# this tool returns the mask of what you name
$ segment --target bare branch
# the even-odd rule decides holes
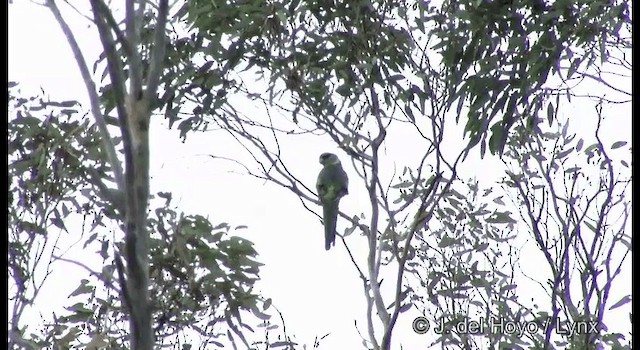
[[[95,277],[102,282],[109,288],[115,291],[119,289],[111,283],[111,282],[104,277],[102,273],[94,271],[85,264],[81,262],[74,260],[65,258],[60,256],[56,256],[54,255],[53,257],[58,260],[70,263],[77,266],[81,267],[91,275]]]
[[[142,18],[136,18],[136,13],[134,9],[135,0],[126,0],[125,11],[126,36],[131,48],[131,52],[128,58],[128,62],[130,74],[130,78],[129,80],[130,84],[129,93],[137,100],[142,98],[142,85],[143,79],[141,69],[142,71],[142,64],[139,53],[137,49],[139,44],[139,33],[136,25],[138,20],[142,20]]]
[[[121,30],[120,30],[119,26],[108,7],[103,0],[92,0],[92,6],[94,6],[94,2],[96,2],[98,6],[96,7],[98,10],[100,15],[104,17],[104,19],[108,25],[115,34],[118,41],[121,44],[125,54],[128,58],[133,50],[133,49]],[[94,8],[94,17],[96,11]],[[123,81],[124,84],[124,78]]]
[[[166,48],[165,37],[165,30],[168,13],[168,0],[160,0],[159,5],[156,26],[154,34],[154,39],[149,67],[149,72],[147,78],[147,85],[144,98],[150,101],[156,97],[157,89],[164,66],[164,61]]]
[[[130,136],[127,132],[128,128],[122,128],[127,125],[127,114],[125,108],[125,99],[126,91],[125,84],[126,80],[124,76],[123,66],[115,50],[115,43],[106,23],[105,18],[112,18],[110,11],[101,0],[91,0],[91,4],[94,15],[94,20],[98,29],[100,39],[104,48],[107,61],[107,65],[114,94],[116,108],[120,127],[123,132],[122,134],[125,144],[130,144]],[[123,47],[128,47],[127,42],[123,37],[121,40]],[[124,190],[124,187],[119,187],[119,189]]]

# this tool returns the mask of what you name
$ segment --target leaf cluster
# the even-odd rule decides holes
[[[599,58],[603,62],[608,59],[610,45],[626,46],[630,44],[625,31],[630,24],[630,3],[626,1],[581,1],[503,0],[459,1],[444,1],[440,9],[426,18],[435,21],[435,27],[431,33],[437,36],[439,41],[432,49],[438,50],[442,57],[442,62],[446,68],[446,78],[449,89],[449,107],[458,101],[458,114],[464,101],[469,103],[468,119],[465,130],[469,135],[472,143],[486,142],[487,129],[492,128],[488,145],[492,153],[502,152],[509,132],[515,121],[521,118],[528,118],[536,113],[518,113],[518,106],[521,111],[537,104],[533,99],[553,75],[569,80],[580,64],[586,61],[588,67]],[[567,60],[570,64],[568,71],[561,69],[560,60]],[[584,55],[574,54],[579,48],[585,51]]]

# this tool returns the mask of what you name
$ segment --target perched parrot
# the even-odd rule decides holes
[[[342,167],[339,159],[335,154],[329,153],[324,153],[320,155],[319,160],[323,167],[318,176],[316,186],[321,203],[323,207],[323,218],[325,234],[325,249],[329,250],[332,244],[335,244],[336,226],[339,202],[341,198],[348,193],[348,177]]]

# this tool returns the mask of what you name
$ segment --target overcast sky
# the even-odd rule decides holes
[[[152,191],[170,191],[184,213],[208,215],[212,223],[227,222],[233,225],[248,225],[239,234],[253,241],[259,254],[258,260],[263,263],[259,288],[263,295],[272,298],[276,307],[282,311],[290,333],[300,342],[312,345],[314,337],[332,333],[322,343],[322,349],[360,349],[361,341],[353,325],[356,319],[364,333],[365,302],[362,293],[362,284],[340,242],[329,252],[324,251],[323,230],[318,219],[303,208],[296,196],[281,188],[230,171],[240,169],[222,161],[210,159],[209,154],[240,152],[240,148],[223,133],[193,133],[185,144],[179,140],[177,131],[167,131],[163,121],[157,121],[151,129],[152,175]],[[21,0],[9,6],[9,80],[19,82],[25,95],[38,92],[40,86],[55,100],[66,99],[77,100],[88,110],[87,94],[69,47],[51,13],[45,8]],[[339,153],[351,178],[356,179],[355,173],[346,158],[328,138],[310,137],[285,152],[286,160],[309,187],[313,189],[319,169],[318,154],[327,151]],[[59,310],[76,284],[57,282],[71,277],[86,278],[87,273],[63,262],[50,281],[46,294],[59,297],[60,305],[50,302],[56,298],[47,297],[48,304],[38,304],[42,310]],[[90,65],[101,52],[96,32],[78,15],[64,11]],[[411,322],[418,313],[413,310],[401,315],[393,338],[406,349],[423,349],[432,339],[412,333]],[[628,103],[611,112],[611,122],[607,123],[605,132],[611,141],[630,140],[630,107]],[[465,178],[476,176],[486,181],[496,180],[502,173],[501,162],[491,157],[481,160],[470,160],[463,169],[467,169]],[[592,108],[580,103],[562,111],[567,116],[586,116],[572,126],[572,132],[587,131],[593,127]],[[361,183],[354,182],[349,195],[340,203],[346,212],[359,213],[367,197]],[[411,150],[411,146],[397,139],[386,150],[388,157],[401,161]],[[630,278],[627,283],[620,278],[618,296],[630,293]],[[94,259],[94,251],[73,251],[74,256],[89,260]],[[619,315],[626,320],[627,307],[619,309]],[[628,268],[624,279],[630,276]],[[360,247],[364,241],[359,239]]]

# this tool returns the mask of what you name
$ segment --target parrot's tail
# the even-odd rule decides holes
[[[337,217],[338,211],[338,203],[334,202],[323,206],[323,212],[325,235],[325,249],[329,250],[331,246],[335,244],[336,228]]]

